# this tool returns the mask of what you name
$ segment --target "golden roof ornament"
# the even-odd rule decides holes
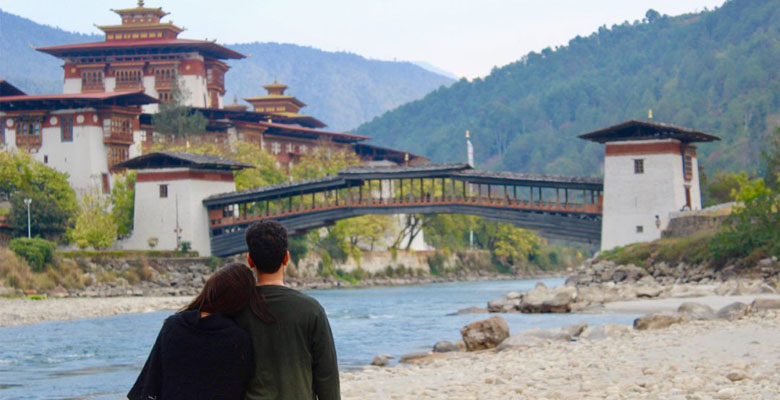
[[[144,0],[138,0],[138,7],[144,7]]]

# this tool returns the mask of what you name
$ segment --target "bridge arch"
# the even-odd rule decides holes
[[[533,230],[547,237],[595,243],[600,241],[603,184],[600,179],[584,177],[569,177],[474,170],[466,164],[433,164],[416,166],[359,167],[343,170],[335,176],[298,182],[293,182],[212,196],[202,201],[208,210],[212,255],[226,256],[247,251],[243,237],[245,228],[260,219],[274,219],[285,225],[292,234],[333,224],[337,220],[372,214],[430,214],[453,213],[475,215],[491,220],[510,223]]]

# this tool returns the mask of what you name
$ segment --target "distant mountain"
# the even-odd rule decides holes
[[[456,75],[448,71],[442,69],[430,63],[423,61],[414,61],[413,63],[418,66],[431,72],[450,78],[454,80],[458,80],[461,78]]]
[[[229,62],[231,69],[226,76],[227,102],[232,102],[234,94],[241,98],[266,94],[261,85],[271,83],[275,79],[290,86],[287,93],[294,95],[309,106],[300,111],[319,118],[335,129],[351,129],[407,102],[421,98],[439,87],[451,84],[454,80],[426,70],[408,62],[394,62],[370,60],[354,54],[339,52],[326,52],[312,48],[288,44],[264,43],[227,45],[232,49],[251,57]]]
[[[707,169],[721,168],[756,170],[763,139],[780,121],[780,0],[732,0],[715,10],[673,17],[661,15],[650,9],[644,21],[603,27],[588,37],[576,37],[566,46],[529,53],[513,63],[497,69],[483,79],[463,80],[398,108],[359,127],[355,132],[373,136],[378,143],[418,152],[440,162],[465,161],[464,130],[471,130],[478,167],[519,171],[585,175],[599,174],[603,151],[601,146],[578,139],[576,135],[634,118],[647,118],[649,109],[653,110],[654,120],[681,125],[716,134],[724,138],[721,142],[700,145],[700,163]]]
[[[326,52],[311,48],[288,44],[264,43],[227,45],[251,58],[229,62],[231,69],[226,76],[226,103],[232,102],[235,95],[239,98],[266,94],[262,86],[276,79],[291,86],[288,92],[308,104],[301,112],[317,117],[337,131],[350,129],[404,103],[417,99],[438,88],[453,83],[453,79],[434,73],[408,62],[393,62],[370,60],[354,54]],[[62,62],[57,58],[35,51],[32,47],[104,40],[102,35],[86,35],[67,32],[60,29],[39,24],[27,19],[0,10],[0,76],[30,94],[60,93],[62,89]]]
[[[65,31],[49,26],[38,24],[30,20],[0,10],[0,77],[7,80],[22,90],[30,94],[61,93],[63,82],[62,60],[37,51],[33,47],[40,47],[49,45],[88,42],[103,40],[103,36],[79,34]]]

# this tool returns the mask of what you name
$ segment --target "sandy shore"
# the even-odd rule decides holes
[[[189,296],[179,297],[120,297],[98,298],[69,298],[38,300],[16,299],[0,299],[0,326],[9,326],[29,324],[52,320],[67,320],[79,318],[89,318],[122,314],[148,312],[167,309],[179,309],[193,298]]]
[[[611,330],[608,338],[599,340],[582,339],[574,342],[548,340],[525,349],[490,350],[477,353],[445,353],[439,358],[416,364],[386,368],[370,367],[362,371],[342,374],[343,399],[657,399],[780,399],[780,313],[772,311],[758,315],[754,314],[737,321],[716,320],[687,322],[659,330],[637,331],[627,327]]]

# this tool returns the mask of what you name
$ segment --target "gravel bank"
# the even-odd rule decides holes
[[[617,329],[607,339],[570,342],[549,340],[526,349],[509,349],[499,352],[491,350],[475,353],[446,353],[423,363],[385,368],[370,367],[362,371],[342,374],[342,391],[344,399],[598,399],[780,399],[780,312],[771,311],[734,321],[721,320],[697,321],[673,325],[667,329],[640,331],[629,329]]]
[[[148,312],[166,309],[178,309],[185,305],[193,297],[189,296],[172,297],[121,297],[99,298],[69,298],[38,300],[16,299],[0,299],[0,326],[8,326],[29,324],[52,320],[67,320],[79,318],[86,318],[101,317],[119,314]]]

